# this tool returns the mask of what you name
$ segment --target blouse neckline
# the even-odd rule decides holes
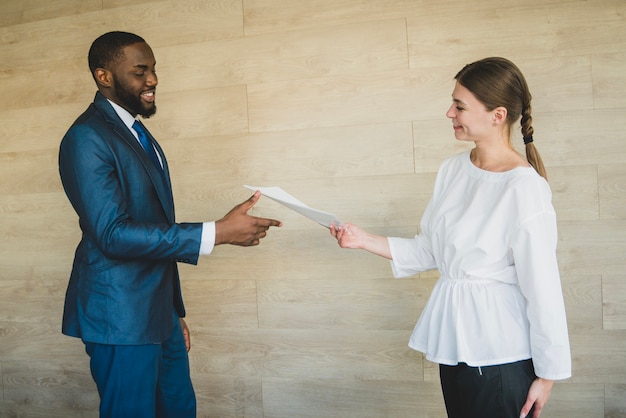
[[[505,171],[499,172],[482,169],[476,166],[471,160],[471,149],[466,151],[463,160],[464,164],[472,175],[475,177],[487,180],[496,181],[503,181],[511,177],[518,175],[531,175],[535,170],[530,166],[525,167],[521,166]]]

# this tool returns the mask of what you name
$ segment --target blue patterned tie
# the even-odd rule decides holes
[[[153,145],[152,144],[144,127],[139,121],[135,121],[132,126],[137,133],[141,144],[144,149],[152,161],[159,170],[162,170],[162,167]]]

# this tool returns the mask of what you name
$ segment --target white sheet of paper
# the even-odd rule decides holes
[[[330,225],[344,225],[334,214],[315,209],[308,206],[279,187],[274,186],[268,187],[257,187],[244,185],[244,187],[253,191],[259,190],[263,196],[265,196],[294,211],[314,221],[327,228],[330,228]]]

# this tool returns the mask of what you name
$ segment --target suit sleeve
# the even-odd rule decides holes
[[[196,264],[198,260],[202,231],[202,223],[176,223],[168,220],[145,167],[141,163],[136,152],[121,138],[112,141],[99,132],[108,130],[112,136],[116,134],[104,125],[96,128],[87,124],[73,125],[62,141],[59,154],[59,170],[64,189],[79,218],[83,237],[93,242],[110,259],[137,259],[172,260]]]

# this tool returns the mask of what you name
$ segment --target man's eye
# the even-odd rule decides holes
[[[459,111],[463,111],[465,109],[463,108],[458,106],[455,108]]]
[[[144,75],[143,71],[142,73],[135,73],[135,76],[139,76],[140,77],[144,76]]]

